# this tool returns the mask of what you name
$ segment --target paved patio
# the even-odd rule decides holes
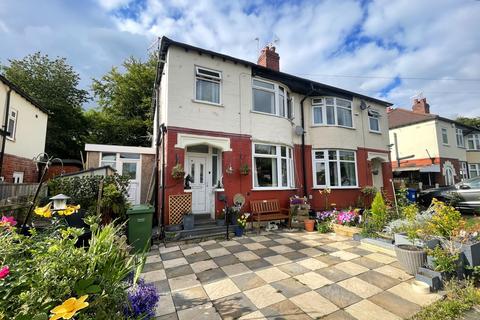
[[[438,294],[421,295],[412,290],[410,284],[412,277],[403,271],[394,257],[364,248],[356,241],[332,234],[324,234],[300,232],[296,233],[283,233],[279,232],[235,238],[230,241],[212,240],[199,243],[156,247],[149,253],[143,275],[147,282],[154,282],[161,293],[156,319],[199,319],[325,319],[332,320],[336,319],[384,320],[408,318],[425,306],[440,298]]]

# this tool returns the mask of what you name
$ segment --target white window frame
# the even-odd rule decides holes
[[[13,178],[13,183],[20,184],[24,182],[24,172],[14,171],[12,176]]]
[[[461,176],[462,180],[468,179],[469,178],[468,171],[468,166],[467,162],[463,161],[461,163]]]
[[[469,177],[472,178],[480,176],[480,164],[478,163],[470,163],[469,166]]]
[[[9,127],[10,121],[13,121],[13,128],[12,132],[9,132],[10,134],[6,136],[7,139],[13,141],[15,140],[16,134],[17,125],[18,119],[18,110],[11,108],[9,111],[8,119],[7,123],[7,127],[5,129],[7,132]],[[15,115],[14,117],[12,114],[13,112]]]
[[[467,150],[480,150],[480,134],[471,134],[467,136],[467,144],[466,146]],[[470,148],[469,142],[472,142],[473,144],[473,148]]]
[[[376,111],[372,111],[368,110],[368,121],[369,131],[375,133],[381,133],[380,117],[381,117],[379,113]],[[377,121],[378,126],[378,130],[372,129],[371,124],[371,119],[373,119]]]
[[[321,97],[315,97],[311,99],[312,109],[312,126],[336,126],[345,128],[354,129],[355,127],[354,119],[353,114],[353,101],[345,99],[331,96],[323,96]],[[339,108],[348,110],[348,108],[341,106],[337,106],[337,100],[341,100],[350,103],[350,107],[349,109],[351,116],[352,126],[340,125],[338,123],[338,110]],[[334,102],[333,106],[334,114],[334,124],[328,124],[327,119],[327,108],[326,99],[331,98]],[[314,114],[314,108],[321,108],[322,114],[322,123],[315,123]]]
[[[448,133],[448,129],[443,127],[441,129],[441,136],[442,144],[446,146],[449,146]],[[446,138],[446,142],[445,140],[444,138]]]
[[[281,145],[269,143],[261,142],[253,142],[252,145],[252,182],[253,190],[286,190],[295,188],[294,165],[294,155],[293,148],[287,145]],[[255,161],[255,157],[262,158],[272,158],[276,159],[277,163],[276,167],[277,171],[277,186],[268,186],[264,187],[255,185],[256,168]],[[276,155],[268,154],[255,153],[255,145],[263,145],[274,146],[276,151]],[[282,159],[286,159],[287,167],[287,186],[282,186],[283,182],[281,163],[282,163]],[[282,146],[286,148],[286,156],[281,156],[281,150]]]
[[[287,87],[273,82],[258,78],[252,78],[252,112],[276,116],[292,120],[294,117],[294,109],[293,98],[291,96]],[[254,90],[258,90],[273,93],[274,95],[274,104],[273,106],[274,112],[272,113],[256,110],[255,109],[255,100],[253,92]],[[255,85],[255,81],[262,82],[266,84],[273,85],[273,89],[269,89],[264,87]],[[283,115],[280,109],[280,101],[283,101],[284,110]],[[281,93],[282,91],[283,88],[283,94]]]
[[[463,134],[463,130],[459,128],[457,128],[455,129],[456,135],[456,139],[457,147],[464,148],[465,148],[465,142]]]
[[[357,154],[355,150],[339,149],[312,149],[312,166],[313,184],[314,188],[320,188],[341,189],[354,189],[359,187],[358,175],[358,171]],[[352,186],[332,186],[330,180],[330,169],[329,162],[337,162],[337,173],[341,185],[341,170],[340,163],[344,162],[355,163],[355,176],[356,184]],[[318,185],[316,179],[316,163],[325,163],[325,185]],[[340,160],[340,152],[342,151],[353,152],[354,156],[354,160]],[[329,160],[328,155],[329,151],[336,151],[336,160]],[[323,152],[323,159],[315,159],[315,152]]]
[[[195,71],[194,94],[194,101],[208,104],[217,105],[217,106],[222,105],[222,72],[220,71],[207,68],[199,66],[195,66]],[[202,100],[197,98],[197,82],[198,80],[209,81],[207,82],[217,83],[219,86],[219,103],[206,100]],[[200,70],[204,70],[209,72],[218,73],[218,77],[216,77],[212,75],[202,74]]]

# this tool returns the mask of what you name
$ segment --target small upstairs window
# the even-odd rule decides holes
[[[448,145],[449,144],[448,139],[448,132],[446,128],[441,128],[442,140],[442,142],[444,145]]]
[[[6,137],[11,140],[15,140],[15,138],[17,123],[18,111],[14,109],[11,109],[9,115],[7,126],[7,133]]]
[[[380,122],[379,117],[380,119],[380,114],[376,111],[372,110],[368,110],[369,126],[369,130],[372,132],[379,133],[380,131]]]
[[[196,93],[195,100],[205,102],[216,104],[220,104],[221,84],[221,72],[216,71],[200,67],[196,67]]]
[[[463,132],[463,130],[457,128],[456,130],[456,134],[457,146],[460,147],[464,148],[465,146]]]

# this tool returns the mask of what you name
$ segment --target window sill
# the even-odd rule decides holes
[[[334,125],[318,124],[314,124],[310,126],[311,128],[324,127],[330,127],[341,128],[345,129],[356,130],[356,128],[355,127],[351,127],[338,125]]]
[[[12,138],[7,136],[6,139],[12,142],[15,142],[15,138]]]
[[[225,191],[224,188],[215,188],[214,187],[213,192],[224,192]]]
[[[446,147],[450,147],[450,145],[448,144],[442,143],[442,145]]]
[[[319,186],[315,186],[311,189],[314,190],[321,190],[328,189],[335,190],[352,189],[362,189],[358,186],[351,186],[337,187]]]
[[[289,188],[285,188],[271,187],[260,188],[256,187],[258,188],[252,188],[251,191],[282,191],[297,190],[297,188],[292,188],[294,187]]]
[[[194,99],[190,100],[195,103],[209,105],[219,107],[224,107],[224,105],[223,104],[219,104],[207,101],[198,100]]]
[[[373,134],[377,134],[381,135],[383,133],[380,131],[369,130],[369,132]]]

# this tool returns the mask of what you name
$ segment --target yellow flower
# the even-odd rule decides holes
[[[63,302],[62,304],[52,309],[50,312],[54,314],[50,317],[50,320],[65,319],[70,319],[74,316],[76,312],[88,306],[90,304],[84,301],[88,298],[88,295],[84,295],[77,299],[72,297]]]
[[[46,206],[42,207],[36,207],[34,210],[35,214],[36,214],[43,217],[50,218],[52,215],[51,209],[52,205],[52,202],[49,202]]]
[[[65,215],[67,216],[77,212],[80,208],[80,205],[68,205],[66,209],[58,211],[58,214],[61,215]]]

